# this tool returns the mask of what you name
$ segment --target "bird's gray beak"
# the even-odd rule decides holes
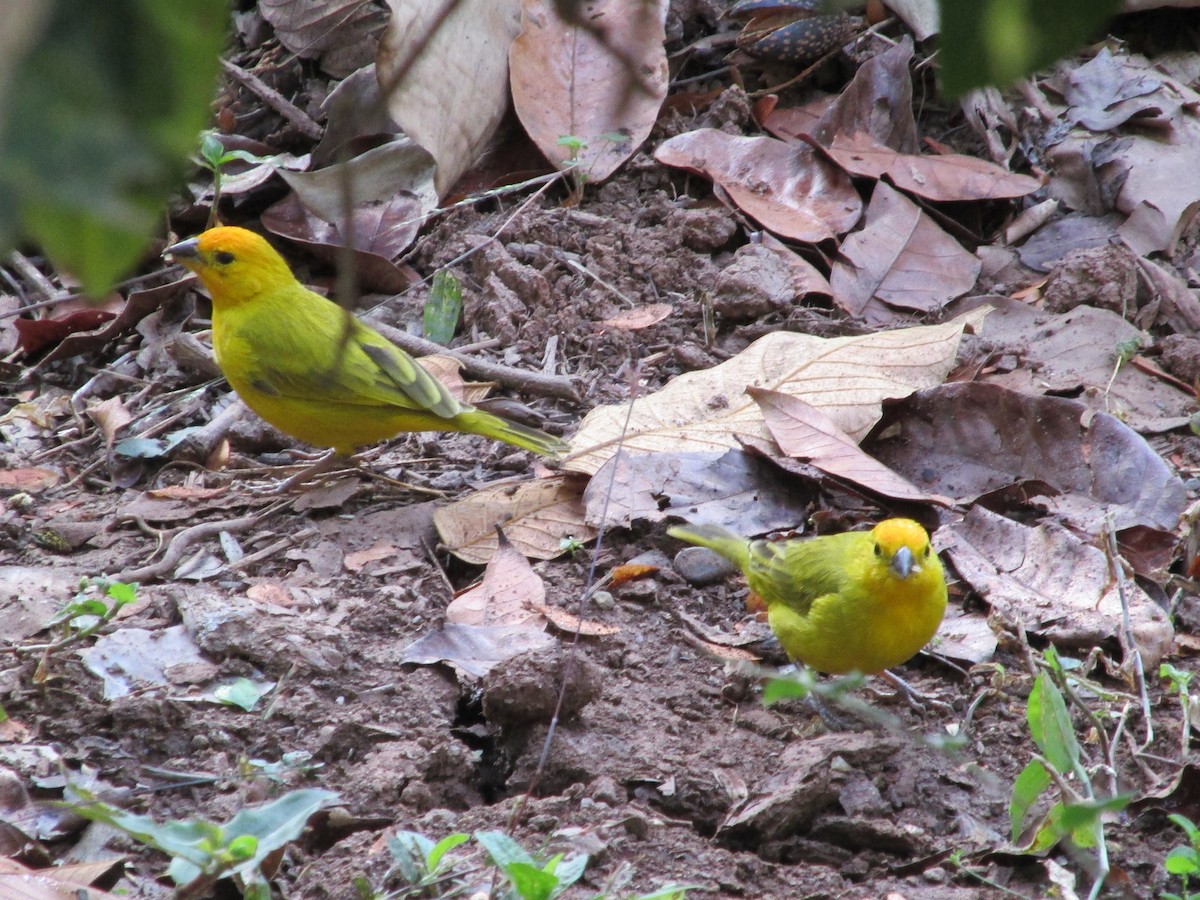
[[[915,561],[912,551],[906,546],[902,546],[897,550],[892,559],[890,568],[902,578],[907,578],[912,572],[915,566]]]
[[[162,254],[163,257],[176,261],[187,259],[193,259],[199,257],[199,250],[198,239],[192,238],[177,243],[170,246],[165,249]]]

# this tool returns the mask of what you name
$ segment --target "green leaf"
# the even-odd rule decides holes
[[[973,88],[990,84],[1003,87],[1020,78],[1046,68],[1058,59],[1074,52],[1100,31],[1119,6],[1119,0],[1063,0],[1050,4],[1029,0],[941,0],[940,78],[947,94],[956,97]]]
[[[1010,803],[1011,841],[1017,842],[1031,807],[1049,786],[1052,780],[1049,773],[1039,760],[1032,760],[1016,778]]]
[[[1164,861],[1167,872],[1174,875],[1189,875],[1200,874],[1200,855],[1194,848],[1181,846],[1175,848],[1169,852]]]
[[[533,864],[516,861],[500,865],[522,900],[549,900],[555,893],[560,881],[554,874],[545,871]]]
[[[470,840],[470,835],[463,833],[454,833],[445,837],[429,850],[426,855],[425,862],[430,873],[436,871],[446,853]]]
[[[457,328],[463,305],[461,288],[456,278],[449,271],[443,270],[435,274],[423,312],[423,330],[426,338],[440,344],[447,345],[452,339]]]
[[[228,0],[110,0],[101,4],[48,0],[6,12],[5,28],[16,28],[22,36],[17,51],[4,61],[7,76],[0,101],[0,254],[22,237],[41,244],[56,265],[77,275],[90,295],[100,296],[136,263],[153,231],[160,226],[164,201],[180,186],[197,133],[208,119],[220,54],[229,25]]]
[[[1200,847],[1200,829],[1188,818],[1180,814],[1168,814],[1167,819],[1186,832],[1189,842],[1194,846]]]
[[[1059,690],[1047,674],[1043,672],[1037,676],[1027,704],[1027,719],[1031,735],[1042,754],[1059,773],[1069,774],[1074,771],[1080,756],[1080,751],[1066,705]]]
[[[558,881],[558,887],[554,893],[556,895],[564,891],[574,884],[583,876],[590,858],[585,854],[580,854],[563,859],[551,870]]]
[[[410,831],[400,831],[387,839],[388,849],[403,878],[411,885],[420,885],[431,869],[427,865],[427,860],[433,851],[434,845],[432,841],[419,833]]]
[[[106,594],[111,598],[116,601],[119,606],[123,606],[134,601],[136,598],[138,588],[136,584],[131,584],[117,581],[109,583],[105,589]]]
[[[517,862],[535,866],[534,858],[529,854],[513,839],[503,832],[493,831],[475,832],[474,837],[484,848],[495,863],[502,868],[506,868],[509,864]]]
[[[247,678],[241,677],[232,682],[220,685],[213,689],[212,694],[213,699],[222,704],[236,706],[247,712],[251,712],[265,694],[269,693],[274,686],[274,682],[263,682],[257,683]]]

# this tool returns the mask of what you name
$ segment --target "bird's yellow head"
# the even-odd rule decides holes
[[[216,307],[229,306],[252,301],[265,292],[290,285],[295,279],[283,257],[260,235],[239,227],[223,226],[207,230],[197,237],[182,241],[167,248],[163,254],[196,274],[208,290]]]
[[[929,536],[925,528],[914,520],[903,518],[892,518],[880,522],[871,532],[874,543],[874,553],[877,559],[898,577],[906,579],[929,568],[935,559]]]

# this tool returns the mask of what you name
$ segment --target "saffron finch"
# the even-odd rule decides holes
[[[854,671],[872,675],[909,660],[932,638],[942,621],[947,601],[947,588],[943,567],[925,529],[912,519],[894,518],[880,522],[873,530],[775,542],[745,539],[715,525],[672,526],[667,533],[684,541],[711,549],[742,569],[750,586],[767,604],[769,624],[789,656],[822,673],[841,674]]]
[[[404,432],[429,431],[476,433],[550,457],[559,456],[566,447],[559,439],[473,407],[457,399],[407,353],[335,303],[302,286],[280,254],[262,236],[238,227],[217,227],[173,245],[163,253],[196,274],[212,297],[213,348],[220,368],[241,399],[263,419],[292,436],[343,455]]]

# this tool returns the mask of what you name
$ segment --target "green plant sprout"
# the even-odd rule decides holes
[[[1168,680],[1179,698],[1181,706],[1181,732],[1180,736],[1181,758],[1187,758],[1189,750],[1192,724],[1196,719],[1196,713],[1200,711],[1200,698],[1192,697],[1189,688],[1194,673],[1181,671],[1169,663],[1161,663],[1159,670],[1159,677]]]
[[[516,841],[499,830],[474,833],[474,841],[487,853],[487,861],[482,863],[450,855],[452,851],[469,842],[473,836],[456,832],[436,842],[416,832],[400,831],[386,840],[394,865],[384,879],[401,878],[406,886],[394,891],[377,891],[361,876],[353,881],[360,900],[400,900],[410,898],[435,898],[441,900],[469,893],[505,900],[551,900],[562,895],[582,877],[589,860],[585,854],[572,855],[556,854],[543,862],[528,852]],[[626,900],[684,900],[692,885],[668,884],[649,893],[629,896]],[[591,900],[609,900],[616,895],[606,891],[592,896]],[[479,887],[481,883],[493,882],[491,890]],[[494,884],[497,878],[504,883],[500,887]]]
[[[1187,836],[1188,843],[1176,847],[1169,852],[1164,861],[1165,868],[1169,874],[1178,876],[1181,881],[1181,894],[1163,892],[1160,896],[1164,900],[1196,900],[1197,895],[1192,894],[1189,887],[1191,878],[1200,876],[1200,829],[1188,818],[1179,814],[1172,814],[1167,817],[1172,823],[1183,829]]]
[[[441,270],[434,275],[430,288],[429,296],[423,310],[422,324],[424,335],[428,340],[447,346],[452,339],[457,328],[463,307],[461,286],[455,276],[449,271]]]
[[[217,213],[221,198],[223,168],[231,162],[239,160],[255,164],[269,163],[272,157],[258,157],[246,151],[238,150],[227,151],[214,131],[206,131],[201,134],[199,156],[202,165],[212,173],[214,195],[206,227],[210,228],[217,224]]]
[[[237,879],[245,900],[271,900],[271,890],[262,866],[270,855],[299,836],[313,814],[337,801],[337,795],[326,790],[310,789],[294,791],[264,805],[240,810],[229,822],[222,824],[199,819],[156,821],[149,816],[133,814],[99,800],[91,791],[69,784],[64,805],[88,820],[106,823],[139,842],[172,857],[167,873],[180,890],[180,896],[207,896],[214,884],[225,877]]]
[[[113,620],[122,608],[136,599],[138,585],[121,582],[109,582],[103,579],[92,580],[85,578],[80,581],[79,590],[71,602],[62,608],[49,624],[61,630],[62,638],[53,644],[41,649],[54,650],[90,637]],[[100,596],[96,596],[94,591],[99,591]]]
[[[1047,668],[1036,676],[1026,709],[1028,726],[1038,752],[1015,780],[1010,805],[1011,838],[1014,844],[1020,840],[1035,804],[1054,787],[1059,797],[1043,815],[1025,852],[1040,853],[1060,844],[1074,855],[1086,850],[1094,853],[1093,882],[1088,900],[1098,897],[1110,870],[1104,827],[1107,818],[1126,807],[1133,795],[1101,791],[1084,763],[1081,750],[1060,686],[1067,687],[1066,671],[1052,646],[1045,651]],[[1115,773],[1105,768],[1106,778],[1115,781]]]

